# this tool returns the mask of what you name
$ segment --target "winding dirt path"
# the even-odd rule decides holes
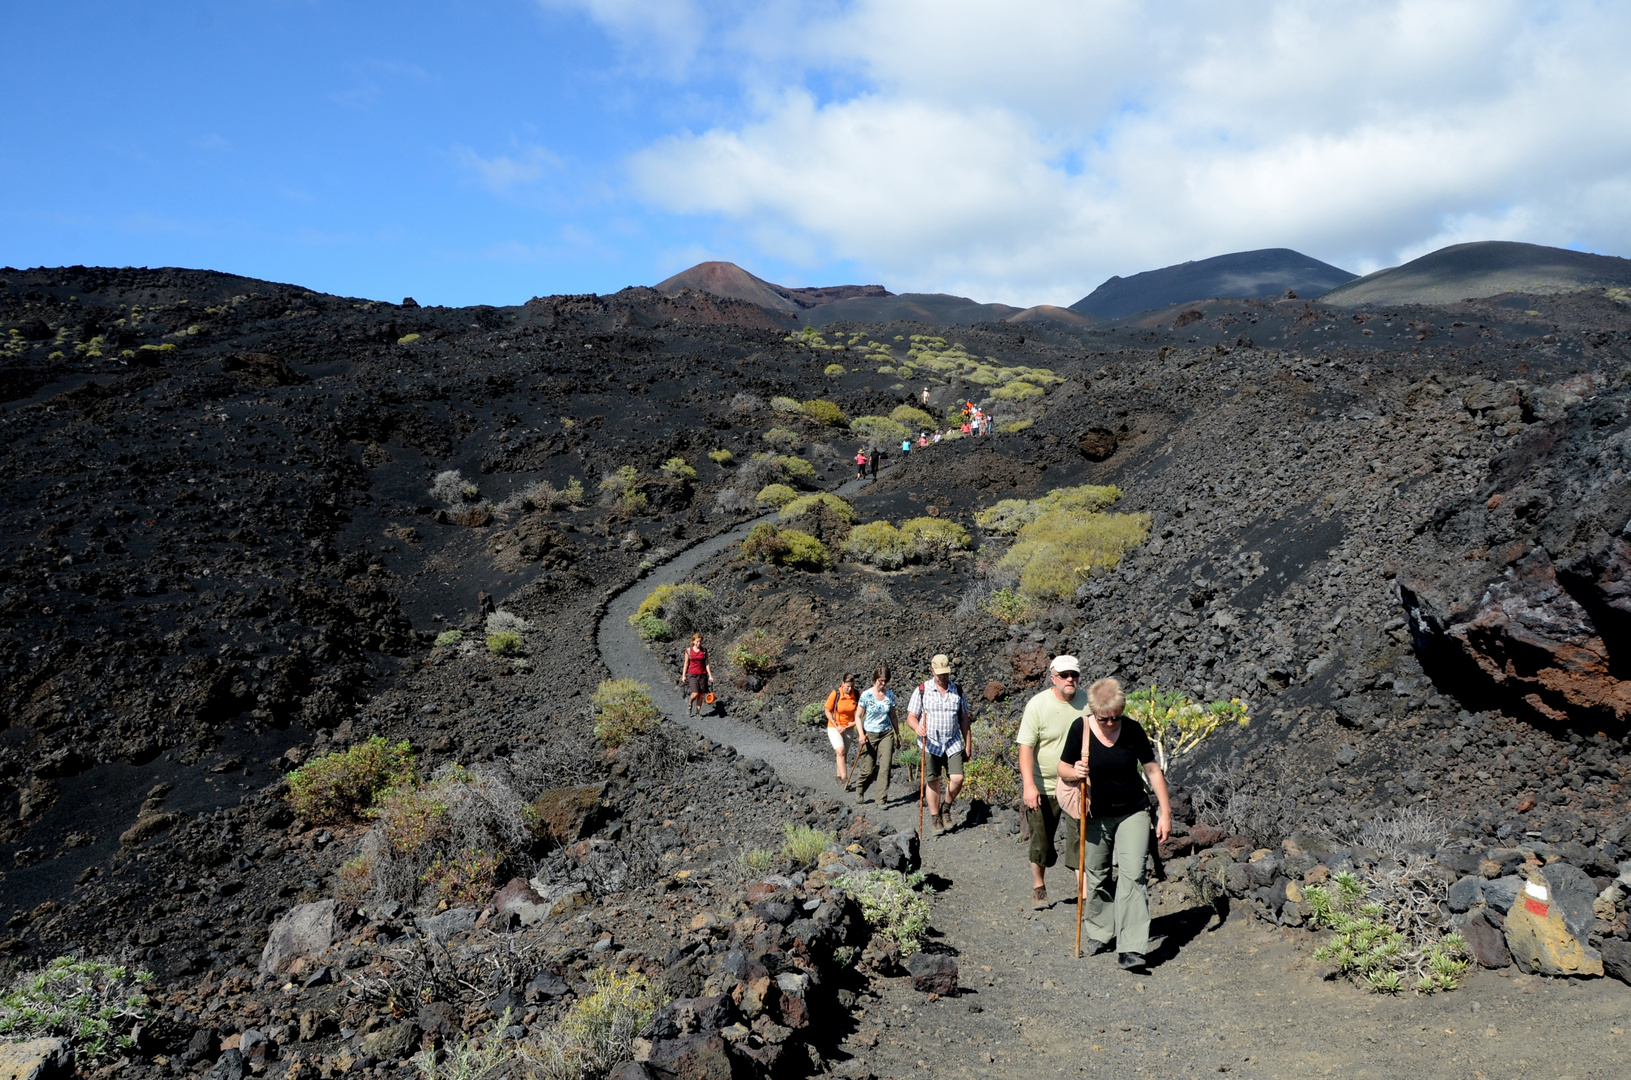
[[[1475,970],[1461,990],[1428,998],[1371,996],[1341,981],[1328,981],[1308,955],[1313,937],[1302,930],[1275,930],[1239,914],[1209,933],[1175,884],[1152,887],[1156,945],[1149,974],[1135,977],[1117,969],[1114,954],[1078,960],[1073,957],[1074,897],[1033,912],[1024,849],[1013,835],[984,824],[966,826],[923,844],[923,865],[941,892],[935,903],[936,948],[957,953],[963,989],[956,998],[929,1001],[904,979],[882,980],[854,1008],[842,1047],[855,1058],[845,1075],[987,1077],[1177,1075],[1414,1077],[1523,1078],[1621,1078],[1631,1041],[1631,988],[1611,980],[1570,981]],[[669,670],[639,639],[627,619],[653,586],[682,583],[700,563],[746,537],[752,520],[684,552],[611,600],[595,634],[601,658],[614,677],[639,679],[658,688],[657,703],[669,721],[770,764],[788,785],[835,794],[831,758],[731,718],[688,718]],[[916,801],[866,813],[905,832],[917,828]],[[1062,866],[1048,874],[1055,897],[1074,891]],[[866,482],[850,481],[837,494],[852,495]]]

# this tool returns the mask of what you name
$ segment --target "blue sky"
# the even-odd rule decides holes
[[[343,294],[434,303],[515,303],[534,295],[646,285],[704,258],[726,258],[785,285],[867,282],[1016,303],[1071,303],[1107,277],[1251,247],[1289,246],[1362,273],[1460,240],[1505,238],[1631,255],[1631,5],[1583,0],[1359,0],[1346,4],[1180,0],[1157,6],[1114,0],[759,0],[503,0],[457,3],[248,0],[232,3],[6,5],[0,16],[10,76],[0,123],[0,263],[204,266]]]

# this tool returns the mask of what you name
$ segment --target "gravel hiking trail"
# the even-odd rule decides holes
[[[1315,934],[1256,923],[1241,908],[1222,925],[1208,929],[1210,911],[1190,907],[1181,882],[1151,883],[1154,943],[1147,975],[1120,972],[1114,954],[1074,959],[1074,886],[1062,866],[1049,872],[1050,910],[1032,911],[1024,848],[1002,814],[923,841],[923,867],[936,891],[930,949],[956,955],[962,984],[956,998],[933,1000],[911,989],[909,978],[876,979],[846,1018],[829,1018],[845,1032],[842,1075],[992,1077],[1228,1074],[1269,1080],[1305,1076],[1524,1078],[1620,1078],[1631,1046],[1631,990],[1614,980],[1563,980],[1473,969],[1460,990],[1431,997],[1372,995],[1328,974],[1330,969],[1311,958]],[[627,618],[656,585],[682,583],[702,562],[744,539],[754,520],[687,549],[611,599],[596,632],[600,655],[612,676],[649,682],[666,719],[773,767],[787,785],[837,795],[830,757],[726,716],[688,717],[670,671],[639,639]],[[904,797],[887,809],[867,806],[865,815],[907,831],[917,828],[916,800]],[[836,491],[844,497],[863,489],[867,481],[850,481]]]

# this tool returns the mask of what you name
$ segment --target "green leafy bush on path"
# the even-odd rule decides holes
[[[99,1061],[134,1045],[133,1031],[153,1017],[148,992],[154,988],[152,974],[107,961],[64,956],[53,959],[44,969],[21,974],[0,997],[0,1041],[18,1041],[47,1037],[63,1038],[74,1052],[87,1061]]]
[[[914,552],[899,530],[887,521],[875,521],[856,526],[842,544],[841,551],[846,556],[888,570],[900,569]]]

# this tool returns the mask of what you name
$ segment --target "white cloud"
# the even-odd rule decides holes
[[[638,195],[663,210],[715,219],[770,256],[816,264],[843,258],[896,289],[942,289],[1016,303],[1073,302],[1105,277],[1244,248],[1287,245],[1358,271],[1392,263],[1451,241],[1501,237],[1631,254],[1631,115],[1622,104],[1631,97],[1631,7],[1574,0],[1532,4],[1511,0],[1373,0],[1351,4],[1044,0],[999,5],[961,0],[861,0],[844,7],[818,2],[718,8],[621,0],[585,0],[577,6],[605,26],[648,71],[670,81],[735,79],[739,100],[702,131],[669,134],[632,156],[631,173]],[[676,46],[651,30],[674,25]]]
[[[467,146],[455,146],[452,152],[454,160],[462,167],[474,174],[482,185],[495,194],[506,194],[516,187],[535,183],[547,173],[560,168],[560,160],[544,148],[536,145],[513,145],[514,154],[501,154],[485,158]]]

